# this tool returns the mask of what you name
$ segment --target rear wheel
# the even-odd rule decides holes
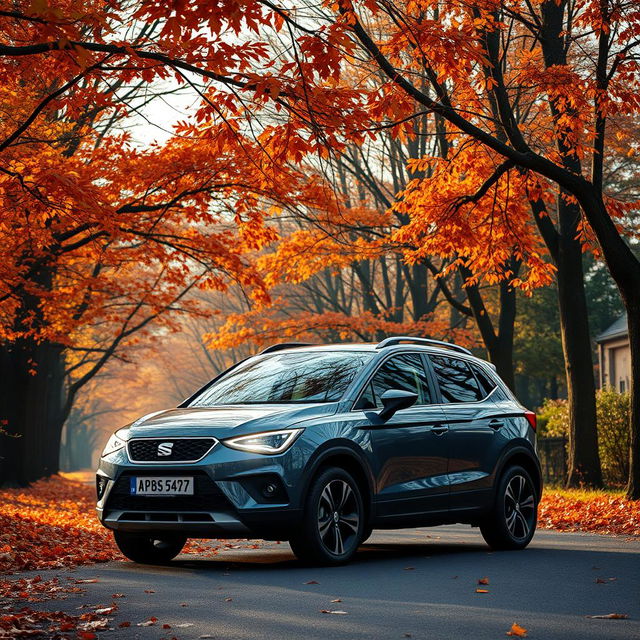
[[[334,565],[346,563],[355,553],[362,539],[364,527],[364,507],[360,490],[354,478],[345,470],[336,467],[327,469],[316,478],[310,488],[305,505],[302,526],[290,540],[291,548],[297,557],[304,561],[324,565]]]
[[[114,539],[121,552],[132,561],[145,564],[164,564],[176,557],[182,550],[186,542],[187,538],[183,536],[174,536],[163,534],[151,534],[151,535],[114,531]]]
[[[535,532],[537,521],[538,496],[530,475],[523,467],[514,466],[507,469],[502,476],[498,485],[494,507],[489,515],[480,525],[481,532],[486,542],[494,549],[516,550],[525,548],[531,540]]]

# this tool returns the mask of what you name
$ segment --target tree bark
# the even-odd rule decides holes
[[[570,428],[569,435],[568,486],[579,486],[602,487],[602,482],[597,437],[595,386],[588,315],[582,261],[582,247],[576,238],[580,212],[578,205],[567,204],[561,194],[558,198],[558,212],[560,232],[558,237],[557,272],[560,325],[567,383]]]
[[[627,311],[629,336],[631,356],[631,386],[630,390],[631,408],[630,431],[629,474],[627,489],[627,498],[635,500],[640,500],[640,292],[640,281],[634,292],[623,293],[623,297]]]
[[[496,331],[492,320],[486,308],[481,294],[477,285],[473,284],[465,286],[468,301],[485,346],[489,355],[489,359],[495,366],[498,374],[511,390],[515,390],[515,379],[513,357],[514,325],[516,314],[516,294],[515,290],[508,281],[500,281],[500,308],[498,322],[498,330]],[[467,281],[473,274],[463,266],[459,268],[463,283]],[[512,265],[515,274],[520,267]]]
[[[607,266],[618,287],[627,312],[631,362],[631,386],[629,391],[631,399],[630,438],[630,456],[629,477],[627,489],[627,498],[635,500],[640,499],[640,262],[623,239],[608,212],[600,190],[588,183],[580,192],[576,194],[589,223],[597,237]]]
[[[0,454],[2,458],[0,466],[0,484],[24,486],[40,478],[52,475],[59,471],[60,438],[63,425],[62,415],[64,371],[63,352],[60,345],[48,343],[35,344],[30,340],[19,340],[9,347],[3,346],[1,361],[3,379],[8,381],[7,392],[2,401],[2,414],[8,436],[1,436]]]

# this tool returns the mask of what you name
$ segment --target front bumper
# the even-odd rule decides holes
[[[223,447],[216,447],[203,459],[193,464],[141,464],[130,462],[125,448],[101,459],[98,471],[102,492],[97,504],[97,513],[102,524],[109,529],[132,532],[178,532],[188,537],[211,538],[253,538],[286,539],[301,517],[299,489],[302,470],[298,465],[302,457],[289,450],[279,456],[265,456],[238,451]],[[194,495],[152,497],[130,495],[130,476],[194,476]],[[269,483],[276,489],[269,494],[263,490]]]

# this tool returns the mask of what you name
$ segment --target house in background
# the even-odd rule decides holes
[[[626,314],[619,318],[595,339],[598,345],[600,380],[600,388],[610,387],[620,392],[629,391],[631,379],[631,360],[627,321]]]

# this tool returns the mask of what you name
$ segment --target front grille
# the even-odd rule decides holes
[[[194,495],[188,496],[146,496],[130,495],[130,477],[138,474],[127,472],[121,475],[114,485],[109,495],[105,508],[110,509],[138,511],[197,511],[230,510],[232,506],[224,495],[211,479],[204,472],[196,473],[187,472],[194,477]],[[172,475],[185,476],[185,471],[178,474],[169,474],[161,472],[140,472],[147,476],[154,475],[163,476]]]
[[[215,438],[174,438],[134,439],[128,442],[128,451],[130,459],[135,462],[194,462],[199,460],[213,447],[216,442]]]

